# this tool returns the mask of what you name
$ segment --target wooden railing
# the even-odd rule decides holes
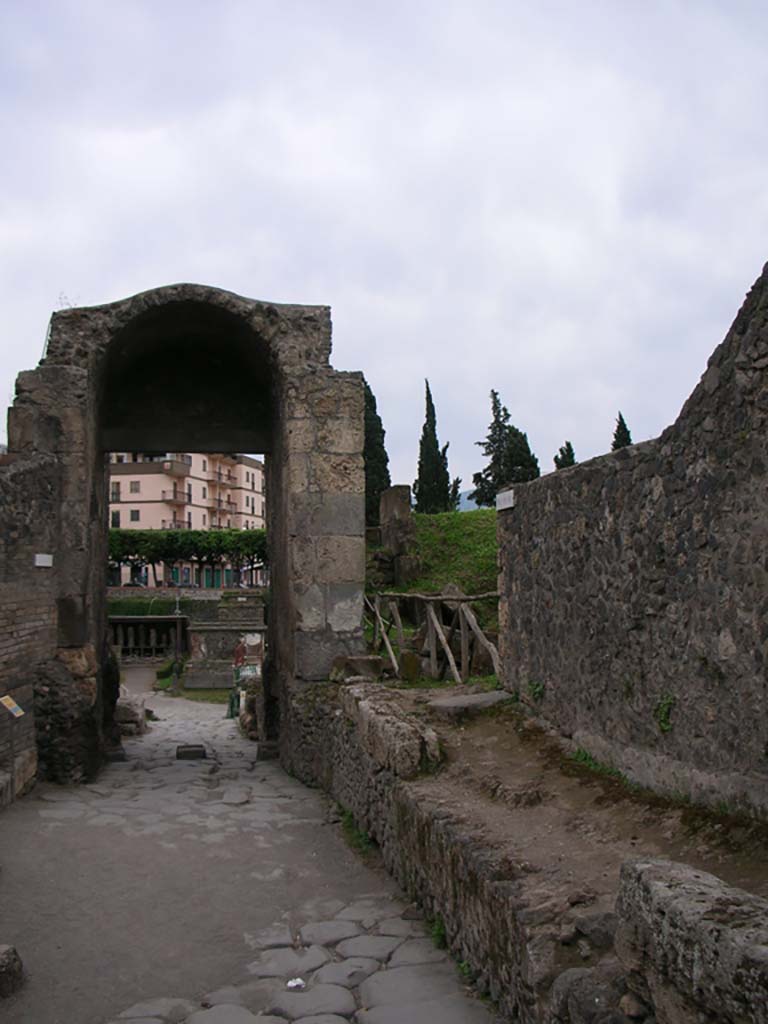
[[[424,644],[418,654],[429,659],[429,676],[442,680],[448,670],[456,683],[466,682],[470,675],[475,646],[479,645],[487,652],[496,675],[500,677],[500,661],[497,648],[485,634],[471,605],[476,602],[498,599],[498,592],[490,592],[477,595],[446,594],[430,595],[407,593],[381,593],[365,597],[365,609],[373,628],[373,650],[385,652],[391,669],[397,678],[401,676],[400,661],[395,652],[392,640],[392,632],[400,653],[409,648],[399,604],[406,600],[417,605],[420,622],[426,622],[426,632]],[[443,619],[444,608],[452,612],[451,617],[447,623]],[[458,630],[458,652],[454,653],[453,645]]]

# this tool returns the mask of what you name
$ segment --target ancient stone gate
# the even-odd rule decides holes
[[[104,455],[109,451],[237,451],[266,453],[267,520],[272,577],[270,620],[271,659],[264,732],[276,735],[281,693],[305,681],[326,678],[334,657],[362,649],[361,617],[364,574],[363,376],[335,371],[330,365],[331,327],[329,307],[273,304],[194,284],[166,286],[104,306],[62,310],[51,318],[45,355],[36,369],[20,374],[8,421],[9,449],[0,466],[0,692],[12,694],[27,714],[12,727],[0,720],[0,774],[6,768],[6,791],[21,791],[36,773],[35,724],[43,770],[51,777],[66,780],[87,775],[100,761],[104,730],[109,727],[115,684],[108,657],[105,598],[108,480]]]

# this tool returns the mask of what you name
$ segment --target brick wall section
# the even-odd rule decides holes
[[[54,655],[56,641],[56,568],[37,568],[34,564],[34,554],[53,553],[59,501],[58,467],[55,459],[43,456],[17,458],[5,457],[0,464],[0,695],[9,694],[27,714],[16,720],[0,706],[0,776],[5,776],[4,783],[0,780],[0,805],[10,800],[14,789],[17,795],[30,785],[36,770],[33,686],[37,666]],[[15,779],[11,780],[11,746],[13,746]]]
[[[702,379],[676,421],[660,437],[515,488],[515,506],[497,517],[501,567],[500,642],[506,688],[519,692],[540,718],[597,758],[613,764],[639,782],[710,803],[722,801],[768,815],[768,560],[768,533],[765,438],[768,409],[768,267],[747,298],[724,342],[714,352]]]

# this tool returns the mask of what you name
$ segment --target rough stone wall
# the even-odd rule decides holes
[[[704,376],[673,425],[657,440],[627,448],[514,489],[514,508],[499,512],[501,653],[506,687],[521,694],[538,716],[600,760],[611,763],[641,783],[710,803],[721,802],[768,814],[768,694],[765,686],[768,651],[768,532],[765,441],[768,406],[768,267],[748,296],[724,342],[713,353]]]
[[[35,567],[35,555],[54,552],[59,500],[59,477],[55,460],[44,455],[18,458],[5,457],[0,464],[0,695],[10,695],[25,711],[23,718],[15,719],[0,706],[0,807],[28,788],[35,776],[37,765],[34,722],[33,691],[39,665],[54,655],[56,644],[56,567]]]

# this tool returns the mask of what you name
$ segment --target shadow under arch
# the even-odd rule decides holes
[[[362,610],[365,568],[362,374],[338,372],[330,366],[331,328],[329,307],[267,303],[205,285],[169,285],[106,305],[63,310],[52,315],[46,352],[37,369],[19,375],[16,400],[9,413],[9,450],[17,455],[51,457],[60,499],[55,523],[48,523],[45,544],[52,549],[55,571],[45,580],[55,612],[55,639],[44,653],[52,658],[78,649],[98,663],[93,698],[85,702],[74,677],[70,694],[62,686],[55,699],[64,706],[51,712],[52,718],[76,722],[82,741],[74,744],[80,761],[98,760],[102,738],[106,641],[107,450],[264,452],[267,456],[268,532],[272,573],[270,697],[284,706],[288,692],[308,682],[327,679],[335,657],[362,651]],[[276,717],[263,713],[263,737]],[[292,742],[284,729],[280,742]]]

